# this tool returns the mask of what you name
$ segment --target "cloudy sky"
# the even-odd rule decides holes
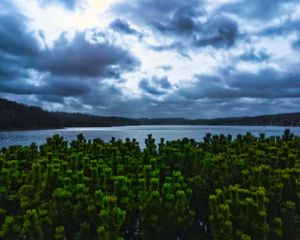
[[[40,106],[48,110],[90,113],[100,115],[112,115],[132,117],[171,117],[204,118],[266,114],[286,112],[299,112],[300,100],[300,4],[299,0],[130,0],[0,0],[0,96],[23,103]]]

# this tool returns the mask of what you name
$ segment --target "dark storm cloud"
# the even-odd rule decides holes
[[[299,39],[295,41],[292,43],[293,47],[297,49],[298,51],[300,48],[300,36]]]
[[[31,68],[43,71],[48,71],[56,75],[67,76],[90,76],[117,77],[123,72],[132,70],[139,65],[139,61],[126,50],[119,46],[111,44],[107,41],[101,43],[88,41],[86,36],[88,32],[77,32],[74,38],[70,41],[67,40],[65,34],[62,34],[59,39],[55,41],[53,47],[41,50],[41,46],[34,33],[27,30],[28,19],[16,11],[11,14],[0,14],[0,52],[2,52],[0,59],[1,63],[0,72],[1,76],[13,73],[6,67],[15,68]],[[66,1],[62,1],[69,6],[73,6],[76,1]],[[0,5],[2,7],[8,6],[4,0]],[[10,9],[14,9],[11,5]],[[101,34],[105,37],[105,33]]]
[[[299,72],[287,72],[281,73],[274,69],[270,68],[271,69],[264,69],[260,71],[256,74],[251,74],[243,72],[238,73],[232,76],[232,81],[230,82],[230,86],[235,89],[239,89],[240,95],[247,96],[255,98],[291,98],[300,97],[300,77]]]
[[[27,75],[26,69],[31,67],[35,61],[40,55],[41,51],[39,43],[33,32],[27,30],[28,19],[22,15],[15,9],[13,5],[6,5],[6,1],[0,2],[0,7],[11,7],[6,9],[4,14],[0,14],[0,86],[0,92],[11,92],[20,94],[29,92],[30,88],[23,83],[23,79],[29,76]]]
[[[154,86],[150,85],[150,84],[149,80],[145,79],[142,79],[139,84],[139,88],[143,90],[144,92],[155,95],[160,95],[164,94],[164,91],[163,91],[159,89]]]
[[[211,76],[207,75],[196,75],[194,83],[192,85],[185,88],[181,88],[178,92],[179,95],[183,96],[187,99],[195,100],[208,98],[209,99],[233,99],[246,97],[249,98],[267,98],[271,99],[282,98],[296,98],[300,97],[300,78],[299,72],[286,72],[282,73],[272,68],[266,68],[257,73],[253,73],[240,71],[223,71],[218,75]]]
[[[169,90],[173,87],[172,86],[167,77],[157,78],[159,77],[154,76],[150,79],[142,79],[139,84],[139,88],[145,92],[146,93],[154,95],[162,95],[167,93],[167,90]]]
[[[101,84],[96,87],[94,85],[92,91],[83,95],[66,97],[66,96],[49,95],[49,94],[38,95],[37,97],[42,103],[46,108],[48,103],[58,103],[59,108],[55,110],[64,111],[70,111],[77,112],[88,113],[106,116],[112,114],[111,109],[119,109],[120,112],[123,111],[122,106],[124,99],[123,93],[120,86],[109,85],[105,84]],[[112,115],[120,115],[120,113],[116,113]]]
[[[55,4],[61,4],[68,9],[72,10],[76,8],[79,2],[82,2],[82,0],[38,0],[40,4],[44,5]]]
[[[15,78],[12,78],[6,81],[0,81],[0,92],[12,93],[17,94],[29,94],[42,95],[47,94],[59,96],[63,97],[68,96],[78,96],[88,94],[95,86],[95,82],[86,80],[82,82],[82,79],[72,78],[63,78],[49,77],[43,80],[43,84],[35,84],[34,81],[27,81],[32,77],[24,71],[22,76],[20,75]]]
[[[22,82],[12,81],[10,83],[1,81],[0,84],[0,92],[3,93],[21,94],[22,95],[27,94],[31,94],[36,92],[29,86],[28,86]]]
[[[132,35],[134,35],[142,37],[142,34],[137,31],[131,27],[127,21],[120,19],[116,19],[110,23],[110,28],[121,33]]]
[[[206,14],[203,9],[202,1],[196,0],[189,1],[181,0],[162,1],[156,0],[134,0],[129,2],[119,2],[113,7],[113,11],[129,19],[140,25],[149,27],[159,34],[161,34],[174,40],[172,44],[157,46],[148,46],[152,49],[157,51],[174,50],[179,50],[184,53],[186,48],[195,48],[208,46],[219,47],[231,47],[239,36],[238,26],[236,22],[228,17],[221,14],[217,16]],[[199,17],[205,17],[208,19],[204,22],[199,20]]]
[[[46,85],[41,87],[40,92],[43,94],[50,93],[54,95],[63,96],[80,96],[85,95],[91,92],[93,88],[97,87],[97,83],[95,80],[91,79],[83,79],[75,77],[62,77],[64,78],[59,77],[55,77],[51,76],[51,79],[46,80]]]
[[[79,98],[82,103],[87,105],[92,106],[96,109],[100,109],[101,108],[106,109],[106,111],[111,109],[110,108],[111,106],[116,105],[120,108],[123,108],[122,103],[124,96],[122,89],[122,87],[117,85],[113,85],[101,84],[98,88],[88,94],[85,95]]]
[[[167,77],[162,77],[164,78],[155,78],[153,79],[154,83],[155,83],[163,89],[171,89],[172,87],[172,86]]]
[[[110,43],[108,38],[105,33],[98,33],[87,31],[77,32],[72,40],[68,40],[63,33],[59,39],[55,41],[52,47],[43,48],[40,43],[43,39],[37,39],[41,36],[27,30],[28,19],[14,9],[10,13],[0,14],[0,92],[8,94],[47,96],[49,101],[52,99],[56,102],[61,102],[64,97],[87,96],[100,88],[104,89],[106,84],[101,81],[107,78],[114,78],[118,80],[124,72],[132,71],[138,67],[140,63],[129,51],[119,46]],[[97,34],[100,34],[103,41],[98,41]],[[1,1],[0,6],[5,5]]]
[[[222,80],[217,76],[201,75],[197,75],[199,76],[195,76],[195,82],[190,85],[189,86],[180,88],[178,94],[190,100],[196,100],[206,98],[228,98],[237,97],[236,90],[231,88],[226,87]]]
[[[161,52],[168,51],[177,52],[181,57],[188,58],[189,60],[190,56],[187,50],[187,46],[180,42],[175,42],[170,44],[152,45],[148,45],[147,47],[152,50],[156,52]]]
[[[27,31],[27,25],[28,19],[22,15],[16,14],[10,15],[12,14],[7,14],[1,15],[0,13],[0,51],[3,54],[7,54],[21,56],[33,57],[38,55],[40,51],[40,47],[38,41],[34,36],[32,32]]]
[[[45,51],[38,68],[43,71],[48,71],[55,75],[64,76],[83,76],[119,77],[124,71],[132,71],[139,65],[139,61],[126,50],[120,47],[111,44],[107,42],[101,43],[96,42],[92,43],[87,40],[85,32],[77,32],[74,38],[69,43],[64,34],[55,42],[53,47]]]
[[[271,57],[269,53],[268,53],[266,49],[262,49],[258,51],[254,48],[251,48],[240,55],[238,59],[243,61],[250,62],[261,62],[268,61]]]
[[[37,97],[39,101],[42,101],[54,103],[58,103],[63,104],[64,102],[64,98],[61,96],[53,95],[49,94],[45,94],[43,95],[38,95]]]
[[[148,45],[149,48],[155,51],[178,51],[183,56],[187,56],[186,50],[187,46],[191,45],[191,41],[190,38],[193,38],[193,33],[199,29],[199,23],[195,18],[201,14],[202,14],[201,1],[195,0],[190,1],[180,0],[171,0],[167,1],[153,0],[133,0],[129,2],[125,1],[117,2],[111,9],[118,14],[122,14],[123,17],[131,20],[143,28],[148,27],[155,31],[155,33],[164,35],[173,39],[173,43],[156,45]]]
[[[76,112],[106,115],[111,115],[111,109],[113,108],[117,109],[118,108],[122,109],[122,103],[124,99],[123,93],[120,86],[116,85],[98,84],[95,81],[94,84],[90,84],[91,87],[88,92],[80,95],[74,95],[66,96],[65,94],[61,95],[52,94],[48,92],[40,95],[34,95],[38,103],[48,109],[51,110]],[[52,105],[53,102],[57,105]],[[31,105],[33,103],[27,102]],[[116,113],[115,115],[121,115]]]
[[[238,37],[238,28],[237,23],[233,20],[227,17],[221,16],[217,17],[214,17],[210,19],[204,24],[202,26],[201,32],[195,36],[195,40],[194,41],[196,46],[206,46],[210,45],[216,47],[229,47],[234,45],[236,40]]]
[[[185,35],[193,33],[195,31],[199,30],[199,22],[195,19],[202,13],[196,11],[194,6],[193,6],[189,4],[185,4],[183,5],[178,5],[178,7],[175,12],[170,14],[169,18],[165,18],[159,17],[161,18],[155,19],[152,23],[153,27],[157,29],[158,31],[171,34],[180,35]]]
[[[23,64],[22,59],[23,61],[23,58],[19,59],[15,59],[15,57],[11,57],[10,55],[7,55],[3,53],[1,54],[0,55],[0,81],[8,81],[16,78],[23,75],[23,69],[21,68]]]
[[[238,1],[233,3],[229,3],[224,5],[220,7],[219,12],[230,12],[235,14],[239,16],[240,17],[247,17],[245,18],[264,20],[273,18],[278,17],[282,14],[283,8],[282,8],[284,4],[291,3],[296,3],[299,1],[295,0],[250,0],[252,1],[246,0],[241,0],[243,1]]]
[[[178,16],[185,15],[190,15],[192,18],[196,15],[202,1],[196,0],[187,1],[183,0],[170,0],[166,1],[154,0],[133,0],[129,2],[125,1],[116,3],[113,7],[113,11],[122,15],[122,16],[131,18],[137,22],[141,22],[159,28],[161,27],[160,23],[166,22],[171,20],[173,16],[177,14]]]
[[[278,36],[299,36],[290,44],[294,48],[295,60],[300,48],[300,22],[294,18],[288,18],[284,8],[285,3],[298,2],[294,0],[258,0],[248,1],[244,0],[223,4],[211,12],[207,12],[207,1],[197,0],[143,0],[117,1],[112,8],[111,14],[117,13],[105,32],[90,30],[75,33],[73,40],[61,35],[50,47],[44,44],[44,34],[28,31],[29,20],[13,6],[11,0],[1,0],[0,5],[0,94],[25,103],[47,107],[58,106],[64,111],[88,112],[101,115],[116,115],[134,117],[181,117],[194,118],[251,115],[291,111],[299,109],[300,97],[300,72],[267,68],[255,71],[255,65],[272,63],[275,52],[258,48],[263,40]],[[158,77],[149,72],[154,77],[140,80],[138,87],[141,93],[133,98],[124,86],[124,81],[131,81],[122,74],[137,70],[141,62],[123,46],[136,47],[130,42],[123,45],[116,45],[122,35],[129,35],[138,37],[142,46],[158,53],[162,51],[175,52],[182,57],[193,56],[200,51],[206,52],[202,48],[213,47],[207,51],[212,54],[230,56],[230,59],[220,59],[219,63],[229,67],[224,71],[225,67],[211,75],[197,75],[177,85],[172,85],[172,79],[167,77]],[[50,1],[38,0],[42,7],[46,4],[60,4],[72,12],[86,0],[54,0]],[[160,74],[172,70],[172,74],[176,73],[178,65],[171,60],[164,65],[156,67]],[[254,72],[247,72],[236,68],[240,62],[253,66]],[[268,23],[249,33],[244,29],[252,29],[260,20]],[[236,45],[238,53],[242,48],[247,50],[238,56],[230,51]],[[256,39],[257,45],[250,41]],[[203,68],[201,60],[198,67]]]
[[[151,118],[156,117],[182,117],[194,119],[199,118],[226,117],[276,113],[298,111],[299,102],[300,101],[294,98],[285,99],[269,99],[265,98],[257,100],[255,99],[251,100],[251,101],[245,98],[211,99],[206,98],[197,100],[186,99],[175,93],[173,93],[162,101],[146,95],[139,99],[132,100],[128,99],[123,101],[119,99],[118,101],[110,104],[106,110],[97,109],[96,113],[101,115],[106,114],[108,109],[111,115],[138,117],[147,117]]]
[[[300,30],[300,20],[298,19],[294,20],[290,18],[289,18],[285,20],[273,25],[269,26],[258,32],[258,35],[261,37],[266,37],[281,36],[285,36],[291,33],[298,32],[299,34]]]

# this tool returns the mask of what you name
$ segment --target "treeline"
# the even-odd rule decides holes
[[[15,102],[0,98],[0,129],[29,129],[52,128],[57,128],[61,126],[60,121],[52,113],[45,111],[39,107],[28,106],[20,104]]]
[[[239,117],[221,118],[207,119],[203,119],[189,120],[191,125],[244,125],[264,126],[268,125],[279,126],[300,126],[300,113],[285,113],[285,114],[263,115],[251,117]]]
[[[59,121],[61,126],[64,127],[103,127],[118,126],[139,125],[139,122],[136,120],[127,118],[115,117],[103,117],[92,115],[77,113],[54,112],[53,114]]]
[[[45,111],[38,107],[33,107],[20,104],[0,98],[0,129],[32,129],[53,128],[76,127],[100,127],[121,126],[144,125],[263,125],[286,126],[300,126],[300,113],[279,114],[275,115],[269,115],[250,117],[227,118],[205,119],[197,119],[193,120],[182,118],[153,118],[155,119],[143,118],[136,119],[117,117],[104,117],[86,114],[77,113],[53,112]]]
[[[187,138],[166,143],[163,138],[157,145],[150,134],[145,141],[146,147],[141,149],[135,139],[117,140],[113,138],[107,143],[100,139],[86,140],[82,134],[69,143],[57,135],[47,139],[46,143],[38,147],[34,144],[26,147],[14,146],[2,148],[0,155],[0,240],[23,239],[41,240],[45,239],[108,240],[135,239],[148,240],[152,239],[163,240],[191,239],[240,240],[298,240],[300,236],[300,138],[286,130],[282,136],[266,138],[262,133],[258,138],[250,134],[240,135],[233,139],[231,135],[206,135],[201,143]]]
[[[7,129],[11,130],[26,129],[42,129],[53,128],[76,127],[107,127],[114,126],[135,125],[139,125],[139,122],[133,119],[117,117],[103,117],[85,114],[75,113],[56,112],[52,112],[46,111],[39,107],[28,106],[4,99],[0,99],[0,129],[4,130]]]
[[[238,125],[247,126],[245,125],[252,126],[250,125],[257,126],[264,126],[268,125],[275,126],[300,126],[300,113],[285,113],[287,114],[265,115],[250,117],[234,117],[224,118],[202,119],[194,119],[194,120],[182,118],[163,118],[149,119],[145,118],[136,120],[142,125]]]

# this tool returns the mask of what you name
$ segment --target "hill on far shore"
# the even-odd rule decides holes
[[[15,102],[0,98],[0,129],[4,130],[8,129],[12,130],[35,129],[60,128],[69,127],[102,127],[140,125],[263,125],[286,126],[300,126],[300,113],[290,113],[271,115],[265,115],[250,117],[237,117],[225,118],[203,119],[196,119],[194,120],[182,118],[155,118],[151,119],[147,118],[142,118],[136,119],[120,117],[107,117],[78,113],[54,112],[46,111],[39,107],[23,105]]]

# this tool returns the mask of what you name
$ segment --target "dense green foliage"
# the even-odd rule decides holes
[[[227,240],[299,239],[300,193],[300,137],[295,136],[286,130],[282,137],[274,137],[266,138],[263,133],[257,138],[250,134],[244,136],[239,135],[234,139],[229,135],[214,136],[207,134],[202,142],[198,143],[191,139],[184,139],[165,143],[163,139],[156,145],[150,134],[146,140],[146,149],[141,149],[136,141],[128,139],[124,142],[112,139],[108,144],[99,139],[87,142],[82,135],[78,135],[77,139],[68,144],[62,137],[56,135],[48,139],[46,143],[38,147],[34,144],[28,147],[14,146],[2,149],[0,153],[0,239],[77,239],[96,239],[103,240],[130,239],[208,239]]]

